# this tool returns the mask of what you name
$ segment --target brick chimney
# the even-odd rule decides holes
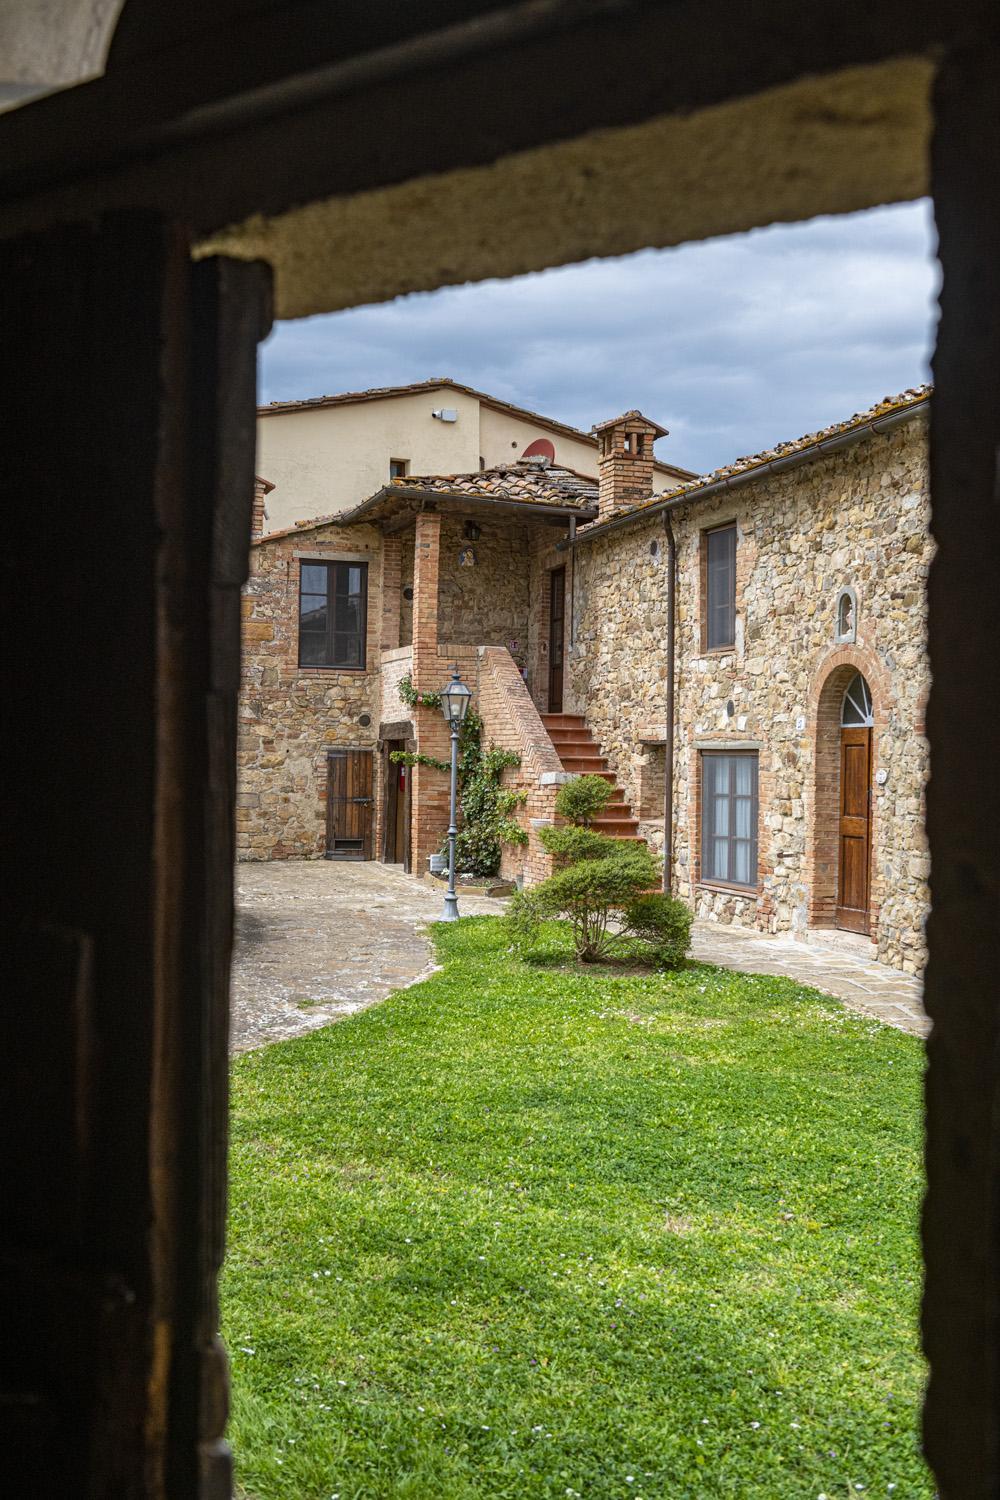
[[[599,444],[599,520],[605,520],[618,509],[631,506],[651,498],[653,492],[654,440],[667,435],[667,431],[634,409],[621,416],[597,425],[593,429]]]
[[[255,476],[252,511],[251,534],[251,540],[260,538],[263,534],[264,522],[267,517],[267,513],[265,505],[265,496],[275,488],[274,484],[259,476]]]

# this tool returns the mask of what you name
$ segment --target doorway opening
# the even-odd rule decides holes
[[[405,873],[410,871],[410,788],[411,768],[403,762],[393,760],[393,754],[404,752],[407,747],[404,739],[394,739],[385,741],[385,770],[383,780],[385,812],[382,851],[382,862],[389,864],[401,864]]]
[[[867,681],[860,672],[854,675],[844,693],[841,705],[838,832],[838,886],[835,925],[840,929],[867,935],[870,928],[870,898],[872,771],[872,699]]]
[[[549,658],[548,713],[559,713],[563,711],[564,661],[564,639],[566,572],[565,566],[551,571],[549,575]]]
[[[372,750],[351,748],[329,751],[327,759],[327,832],[325,858],[333,860],[369,860],[371,856],[371,838],[373,799]]]

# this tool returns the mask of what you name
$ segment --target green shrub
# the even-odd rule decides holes
[[[616,851],[619,841],[585,827],[560,825],[552,827],[544,827],[539,830],[539,838],[546,850],[553,855],[558,864],[567,864],[582,860],[602,858]]]
[[[583,963],[621,959],[649,963],[664,968],[680,966],[689,948],[691,913],[681,902],[651,890],[660,878],[660,863],[642,842],[610,838],[587,826],[606,805],[613,789],[602,777],[584,776],[564,784],[556,798],[556,812],[572,821],[572,825],[542,828],[539,839],[556,860],[556,873],[533,888],[514,894],[505,920],[511,942],[524,951],[535,945],[543,921],[564,918],[571,928],[577,958]]]
[[[689,950],[692,913],[683,902],[665,893],[647,892],[637,897],[622,910],[622,931],[648,946],[656,964],[661,968],[676,968],[681,966]]]
[[[594,775],[578,776],[563,785],[558,792],[555,803],[555,812],[578,826],[587,827],[597,815],[603,811],[612,795],[613,786],[602,777]]]

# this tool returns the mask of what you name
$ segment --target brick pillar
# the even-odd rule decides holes
[[[438,657],[438,594],[440,535],[440,513],[423,511],[416,519],[414,574],[413,625],[413,685],[420,692],[437,692],[445,684],[446,666]],[[413,873],[426,874],[428,856],[437,851],[448,826],[450,784],[448,775],[433,767],[413,766],[411,790],[411,850]],[[418,706],[412,711],[418,752],[446,762],[450,754],[449,730],[439,710]]]
[[[593,429],[599,440],[599,515],[602,520],[619,508],[630,506],[651,498],[653,491],[654,440],[667,434],[666,430],[634,410],[616,419],[598,425]]]
[[[259,476],[255,476],[252,514],[251,539],[260,538],[263,534],[266,516],[265,497],[275,486]]]
[[[416,519],[415,533],[413,621],[413,685],[420,691],[437,691],[440,687],[441,668],[438,659],[438,593],[440,538],[440,514],[436,512],[421,512]]]
[[[393,649],[400,645],[402,538],[397,534],[383,538],[382,564],[382,608],[380,644],[383,649]]]

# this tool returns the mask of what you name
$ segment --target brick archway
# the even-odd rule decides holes
[[[815,675],[809,706],[814,748],[811,821],[809,832],[809,923],[810,927],[834,927],[838,881],[838,833],[840,778],[840,719],[844,691],[856,672],[861,672],[869,684],[874,724],[872,736],[872,779],[878,771],[880,733],[888,723],[892,696],[889,678],[872,653],[857,645],[845,645],[828,654]],[[871,822],[871,868],[869,902],[870,937],[877,939],[878,917],[882,902],[883,880],[878,859],[879,839],[877,799],[873,799]]]

